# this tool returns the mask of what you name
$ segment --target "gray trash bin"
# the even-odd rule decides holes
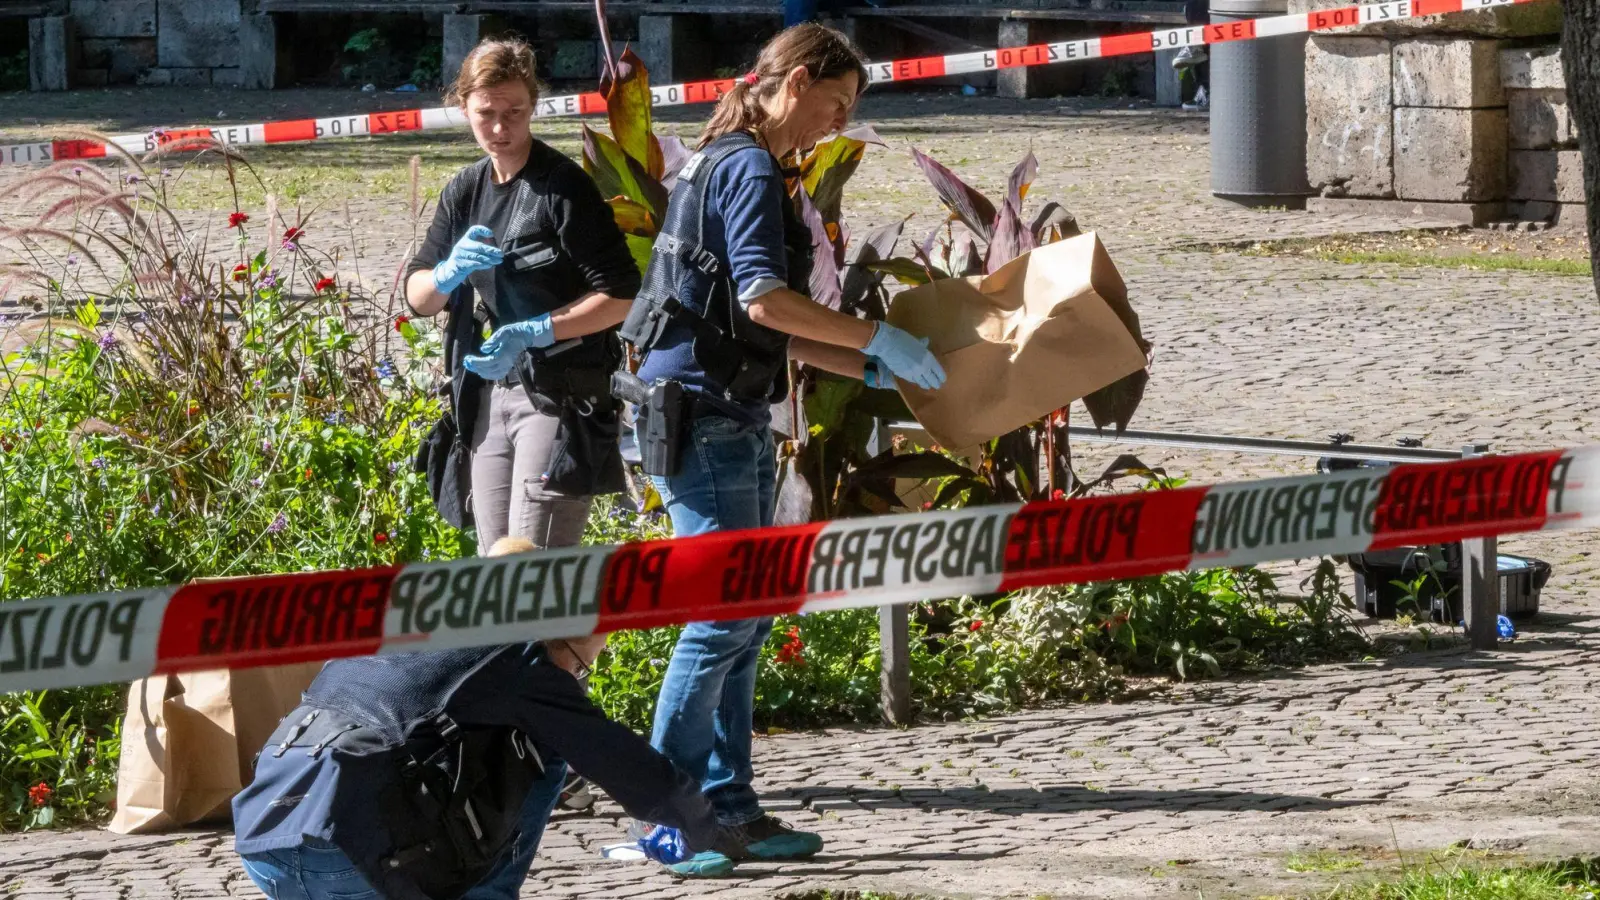
[[[1280,206],[1302,210],[1310,191],[1306,174],[1306,137],[1304,76],[1306,34],[1223,42],[1210,45],[1210,105],[1212,193],[1219,198],[1249,206]],[[1218,24],[1286,14],[1288,0],[1210,0],[1210,20]]]

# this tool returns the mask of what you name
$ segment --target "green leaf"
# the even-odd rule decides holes
[[[584,125],[583,130],[583,156],[584,168],[594,180],[602,196],[608,198],[621,196],[640,204],[648,210],[656,222],[664,221],[668,197],[666,190],[659,181],[650,177],[641,163],[631,157],[615,140]]]
[[[818,379],[812,393],[805,398],[805,415],[813,435],[826,436],[838,428],[851,401],[865,389],[863,383],[857,380],[834,377],[823,377]]]
[[[865,267],[871,271],[884,273],[892,276],[902,283],[911,286],[925,284],[932,280],[926,268],[915,260],[903,257],[895,258],[866,263]]]
[[[659,230],[658,224],[653,218],[649,210],[637,202],[622,196],[616,196],[607,201],[612,210],[614,219],[619,229],[625,234],[654,239]]]
[[[55,817],[55,809],[51,806],[47,806],[39,809],[35,812],[34,819],[34,824],[39,827],[48,827],[53,824]]]
[[[826,223],[837,223],[840,219],[844,186],[857,170],[864,156],[865,142],[841,135],[814,147],[801,161],[801,183]]]
[[[930,451],[924,451],[905,454],[883,455],[860,466],[856,473],[862,477],[874,477],[920,479],[924,480],[949,477],[962,478],[976,478],[972,470],[947,456]]]
[[[645,174],[657,183],[663,178],[665,171],[662,147],[653,133],[652,102],[647,67],[631,48],[625,47],[614,68],[615,75],[604,94],[613,138],[626,154],[640,164]]]

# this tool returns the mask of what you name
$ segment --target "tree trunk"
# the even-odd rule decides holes
[[[1563,57],[1569,109],[1576,122],[1583,160],[1589,242],[1597,292],[1600,292],[1600,0],[1564,0]]]

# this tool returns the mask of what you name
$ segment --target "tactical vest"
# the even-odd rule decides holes
[[[666,217],[643,277],[643,285],[621,329],[622,337],[646,354],[660,342],[670,322],[682,322],[693,333],[693,358],[726,398],[737,402],[779,401],[787,395],[788,335],[753,322],[739,300],[728,262],[706,249],[703,242],[708,184],[716,167],[734,151],[760,146],[749,133],[734,132],[717,139],[686,163],[671,194]],[[782,204],[788,288],[808,295],[812,261],[812,243],[809,231],[787,200]]]

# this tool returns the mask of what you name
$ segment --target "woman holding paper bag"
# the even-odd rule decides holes
[[[650,386],[640,427],[647,466],[679,536],[771,525],[774,511],[775,458],[768,405],[787,395],[788,359],[794,359],[880,387],[891,387],[893,376],[932,390],[943,384],[944,372],[922,339],[885,323],[862,320],[825,308],[806,296],[811,260],[811,238],[786,195],[784,160],[844,126],[868,80],[861,54],[842,33],[808,23],[784,30],[763,48],[755,66],[721,99],[693,157],[678,179],[643,287],[622,331],[645,354],[638,378]],[[697,779],[723,824],[737,827],[751,856],[768,860],[806,857],[821,850],[820,836],[793,831],[762,811],[752,786],[751,735],[756,664],[773,620],[762,618],[686,626],[665,676],[656,712],[652,744]]]

